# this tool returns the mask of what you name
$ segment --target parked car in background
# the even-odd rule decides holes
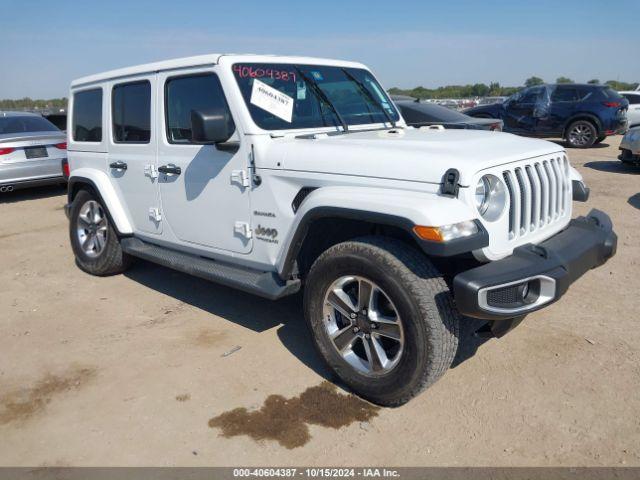
[[[463,112],[473,117],[502,119],[504,123],[504,131],[527,136],[545,138],[560,137],[565,139],[570,146],[577,148],[587,148],[602,141],[608,136],[625,133],[627,126],[627,110],[630,102],[608,86],[585,84],[561,84],[557,85],[542,85],[526,88],[508,98],[504,103],[476,107]]]
[[[43,116],[52,123],[58,128],[62,131],[66,131],[67,117],[67,113],[55,113],[53,114],[47,114]]]
[[[0,194],[24,187],[65,182],[62,169],[62,163],[67,157],[66,135],[50,122],[38,114],[19,112],[0,112]]]
[[[493,97],[486,97],[482,98],[477,101],[477,106],[499,104],[503,103],[506,99],[508,97],[500,96],[497,96]]]
[[[459,106],[458,102],[454,100],[446,99],[442,100],[436,100],[435,103],[442,106],[453,110],[457,110]]]
[[[393,97],[391,98],[400,110],[403,117],[408,125],[415,127],[423,127],[437,125],[441,125],[445,128],[450,129],[472,129],[502,131],[502,120],[495,119],[475,118],[439,105],[431,103],[424,103],[415,101],[397,100]]]
[[[629,129],[640,125],[640,90],[634,91],[622,91],[618,92],[625,98],[629,101],[629,106],[627,115],[628,119]]]
[[[640,126],[629,129],[622,139],[620,147],[621,153],[618,158],[624,163],[627,163],[636,165],[640,165]]]
[[[463,100],[459,100],[458,105],[459,108],[463,109],[468,108],[472,108],[476,106],[477,106],[477,101],[473,99],[461,99]]]

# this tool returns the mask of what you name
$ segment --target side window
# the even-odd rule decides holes
[[[636,95],[637,94],[623,94],[623,95],[629,102],[629,104],[640,104],[640,94]]]
[[[527,89],[523,91],[518,101],[519,104],[535,104],[542,95],[545,87],[532,87],[534,88]]]
[[[573,87],[564,87],[558,86],[560,87],[556,87],[551,96],[551,102],[574,102],[578,100],[578,94],[577,90]]]
[[[114,86],[112,93],[112,108],[113,138],[115,143],[149,143],[151,134],[151,89],[150,82],[146,81],[118,85]]]
[[[102,89],[93,89],[74,93],[73,109],[72,114],[72,132],[74,141],[87,142],[102,142]]]
[[[191,111],[207,111],[220,108],[229,109],[218,77],[214,74],[199,74],[188,76],[175,77],[167,80],[165,88],[165,111],[167,127],[167,138],[170,143],[191,144]]]

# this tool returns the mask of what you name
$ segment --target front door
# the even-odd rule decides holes
[[[157,129],[152,121],[157,119],[156,111],[156,74],[110,83],[110,100],[108,104],[110,108],[109,143],[109,154],[107,158],[107,170],[115,188],[127,209],[135,231],[147,234],[161,234],[162,228],[159,213],[160,202],[156,172],[157,144]]]
[[[249,153],[242,141],[237,148],[225,148],[220,146],[193,144],[191,140],[191,111],[205,111],[220,107],[229,108],[218,77],[213,70],[204,71],[193,71],[189,73],[164,72],[159,75],[162,116],[164,127],[158,149],[159,183],[163,214],[171,230],[179,240],[200,246],[240,253],[249,253],[252,247],[250,226],[249,183],[248,179]],[[237,129],[232,140],[242,140]]]
[[[543,96],[544,90],[544,86],[537,86],[526,89],[509,101],[505,108],[505,130],[518,133],[531,133],[535,132],[536,122],[535,110]]]

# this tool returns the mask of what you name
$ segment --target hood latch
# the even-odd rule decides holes
[[[442,182],[442,193],[446,195],[457,197],[459,188],[458,182],[459,180],[459,171],[453,168],[446,171],[443,177]]]

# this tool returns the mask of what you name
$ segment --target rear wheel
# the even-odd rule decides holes
[[[448,288],[440,274],[424,255],[402,242],[382,237],[365,237],[331,247],[316,260],[307,277],[304,299],[306,319],[313,334],[317,350],[328,365],[354,392],[371,401],[386,406],[398,406],[408,401],[443,375],[451,365],[457,349],[459,316]]]
[[[606,135],[601,135],[597,137],[594,143],[594,144],[598,144],[605,140],[606,139]]]
[[[586,120],[578,120],[569,125],[566,132],[565,139],[570,146],[576,148],[588,148],[593,145],[598,137],[596,128],[592,123]]]
[[[130,265],[130,257],[122,251],[116,232],[109,220],[105,208],[94,194],[86,190],[81,190],[75,197],[70,213],[70,239],[72,248],[76,258],[77,265],[83,270],[94,275],[103,276],[117,274],[123,272]]]

